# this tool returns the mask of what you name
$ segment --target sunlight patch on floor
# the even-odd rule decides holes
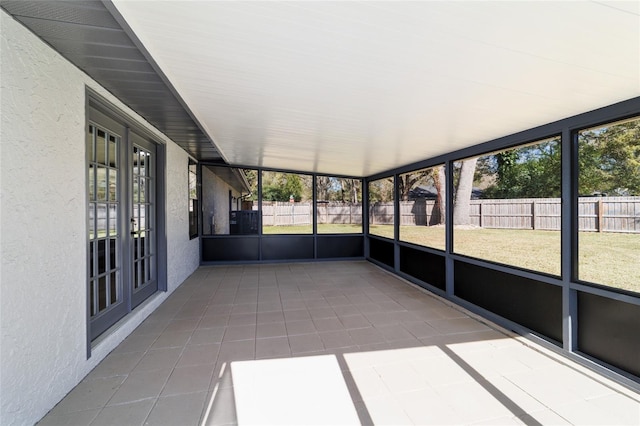
[[[238,425],[337,425],[358,425],[360,422],[338,362],[334,355],[324,355],[296,358],[231,362]]]

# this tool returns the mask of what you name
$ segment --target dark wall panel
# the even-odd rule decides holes
[[[391,241],[387,241],[379,239],[373,238],[369,238],[369,256],[373,259],[394,268],[394,243]]]
[[[262,236],[262,256],[263,260],[289,260],[314,259],[314,237],[310,235],[309,236],[287,235]]]
[[[640,306],[598,296],[578,291],[578,349],[582,352],[599,359],[634,375],[640,377]]]
[[[322,259],[329,258],[341,258],[364,257],[364,235],[353,235],[325,236],[317,235],[317,257]]]
[[[562,292],[560,287],[534,280],[474,265],[461,261],[454,261],[454,291],[455,295],[485,309],[526,327],[542,335],[557,341],[562,342]]]
[[[201,237],[202,243],[202,262],[221,261],[254,261],[259,260],[259,239],[255,237],[217,237],[213,238]]]
[[[445,268],[445,260],[444,256],[422,251],[410,247],[400,246],[400,270],[405,273],[424,282],[446,291]]]

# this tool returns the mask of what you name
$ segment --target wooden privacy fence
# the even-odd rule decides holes
[[[539,199],[492,199],[470,200],[470,220],[472,225],[485,228],[555,230],[561,230],[561,202],[560,198]],[[579,231],[607,232],[640,233],[640,197],[582,197],[578,199]],[[295,203],[285,202],[263,202],[263,225],[271,226],[311,225],[313,220],[313,208],[310,202]],[[318,203],[318,224],[362,224],[362,205],[355,203]],[[437,219],[434,215],[435,200],[400,201],[400,225],[431,225]],[[372,225],[392,225],[394,220],[394,203],[374,203],[370,205],[369,220]]]
[[[308,225],[312,225],[312,203],[308,202],[263,202],[262,210],[263,224],[266,226],[279,226]],[[318,203],[317,207],[318,221],[319,224],[362,224],[362,204],[358,203],[337,203]]]
[[[312,203],[308,202],[267,202],[263,201],[262,206],[262,222],[264,226],[283,226],[306,225],[312,224]]]
[[[348,203],[330,202],[328,203],[318,203],[317,206],[318,224],[362,224],[362,203]]]
[[[561,228],[561,202],[560,198],[532,199],[494,199],[470,200],[470,219],[472,225],[487,228],[557,230]],[[580,197],[578,201],[579,231],[607,232],[640,233],[640,197]],[[417,200],[413,201],[400,202],[400,225],[425,225],[432,224],[435,200]],[[370,206],[369,218],[371,224],[393,224],[393,203],[375,203]]]
[[[579,229],[585,231],[611,232],[640,233],[640,197],[604,197],[600,198],[588,197],[579,198],[578,211]]]

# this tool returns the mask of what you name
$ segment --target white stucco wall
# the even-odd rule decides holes
[[[1,35],[0,186],[0,425],[27,425],[37,422],[187,277],[195,270],[199,262],[198,239],[189,240],[187,206],[187,154],[105,90],[1,10]],[[86,261],[85,94],[86,87],[92,88],[134,120],[146,126],[166,148],[168,279],[169,292],[154,296],[93,348],[91,358],[86,360]]]
[[[230,209],[229,202],[229,191],[231,191],[235,202],[231,205],[231,210],[237,210],[237,198],[241,196],[239,192],[231,187],[227,182],[215,174],[215,166],[211,169],[207,167],[202,167],[202,199],[204,223],[203,224],[203,235],[211,234],[211,215],[214,215],[215,225],[215,230],[214,234],[222,235],[226,235],[230,233],[230,228],[229,213]]]
[[[188,194],[188,157],[183,149],[172,143],[168,143],[166,147],[167,163],[166,167],[167,217],[167,257],[168,291],[172,292],[180,284],[199,266],[199,239],[189,239]]]

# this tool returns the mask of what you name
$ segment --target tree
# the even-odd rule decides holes
[[[596,193],[606,193],[610,195],[640,195],[640,119],[616,124],[592,130],[579,132],[578,138],[579,154],[578,158],[579,166],[579,194],[584,195],[590,195]]]
[[[393,202],[394,198],[394,191],[393,178],[384,178],[369,183],[369,200],[372,202]]]
[[[360,202],[361,198],[361,181],[357,179],[351,179],[342,178],[340,181],[342,188],[342,202],[348,202],[356,204]],[[344,200],[346,195],[346,201]]]
[[[503,199],[512,198],[544,198],[559,197],[561,193],[561,148],[559,138],[504,151],[479,158],[478,167],[481,171],[481,177],[488,176],[493,176],[494,180],[493,184],[484,189],[482,197]]]
[[[344,178],[321,176],[317,176],[316,181],[317,201],[323,201],[344,202],[358,203],[361,197],[360,180],[356,179]]]
[[[441,166],[437,166],[431,169],[430,172],[432,178],[436,189],[437,195],[429,225],[438,225],[446,223],[446,184],[445,165]]]
[[[470,224],[470,203],[472,192],[476,165],[478,158],[467,159],[460,162],[459,173],[456,186],[454,204],[454,218],[453,216],[454,225],[466,225]]]
[[[399,196],[402,201],[408,201],[410,197],[410,191],[418,184],[424,184],[428,182],[430,177],[430,171],[427,169],[421,170],[404,174],[399,176],[398,187]]]
[[[303,192],[303,185],[299,175],[295,174],[286,174],[284,186],[281,189],[284,200],[281,199],[280,201],[289,201],[292,196],[296,202],[300,202],[302,200]]]
[[[296,202],[303,201],[307,201],[311,199],[311,176],[290,173],[274,172],[263,172],[262,191],[262,199],[268,201],[288,201],[292,195]]]
[[[326,176],[317,176],[316,181],[317,189],[316,187],[317,201],[329,201],[329,192],[331,188],[331,178]]]

